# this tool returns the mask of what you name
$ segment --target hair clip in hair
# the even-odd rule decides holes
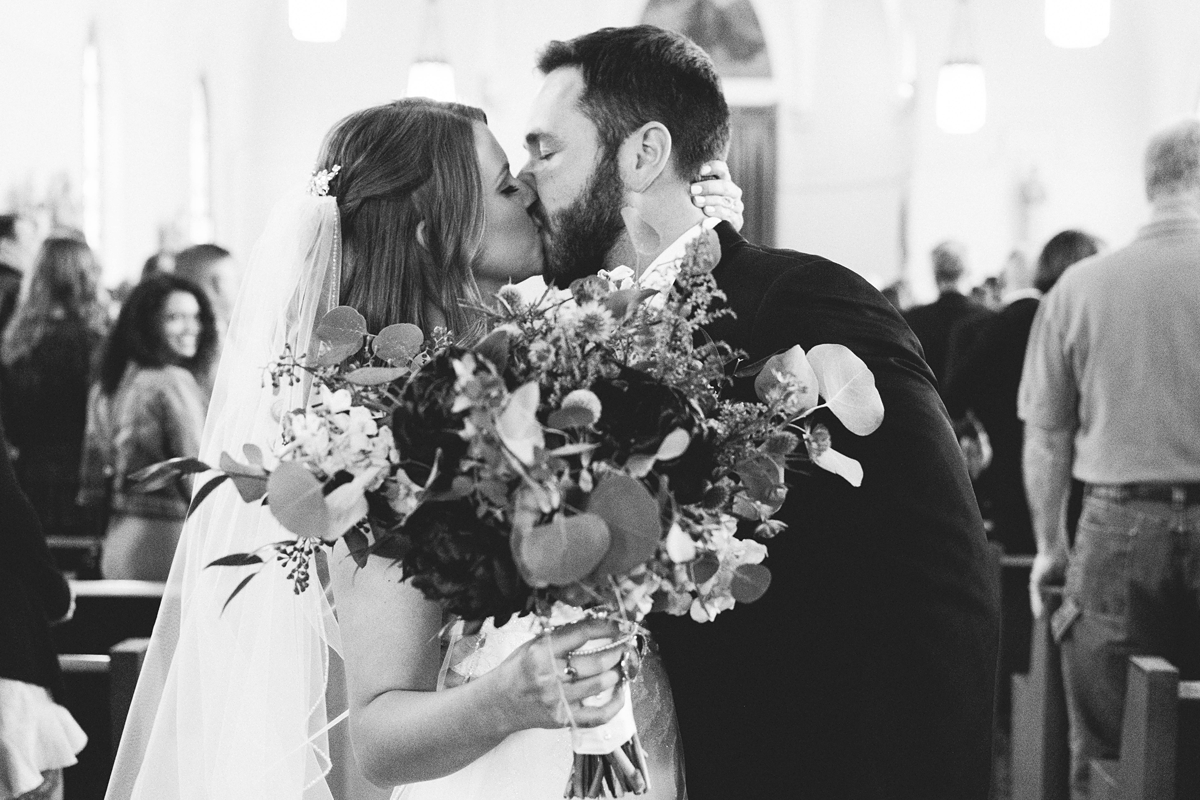
[[[341,169],[341,165],[335,165],[329,170],[322,169],[313,173],[308,184],[308,192],[317,197],[324,197],[328,195],[330,182],[335,178]]]

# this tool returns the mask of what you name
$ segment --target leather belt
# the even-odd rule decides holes
[[[1086,484],[1085,490],[1087,495],[1120,503],[1136,500],[1193,505],[1200,504],[1200,481],[1187,483],[1134,483],[1112,484]]]

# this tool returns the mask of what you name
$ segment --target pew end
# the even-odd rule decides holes
[[[1059,651],[1051,633],[1050,616],[1062,605],[1062,588],[1052,587],[1043,590],[1044,614],[1033,622],[1029,672],[1013,675],[1011,680],[1012,700],[1011,772],[1013,800],[1067,800],[1069,796],[1069,754],[1066,703]]]
[[[1169,661],[1156,656],[1132,656],[1129,661],[1126,696],[1123,714],[1119,761],[1093,760],[1090,766],[1090,789],[1093,800],[1197,800],[1200,796],[1200,781],[1195,764],[1200,760],[1200,681],[1180,682],[1178,671]]]

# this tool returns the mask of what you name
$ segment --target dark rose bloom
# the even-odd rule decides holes
[[[401,546],[400,563],[405,575],[411,576],[412,584],[430,600],[441,603],[446,610],[467,620],[480,620],[493,616],[499,627],[512,615],[524,612],[532,590],[521,578],[513,559],[506,531],[490,522],[479,518],[472,503],[467,498],[453,501],[424,503],[408,517],[400,531]]]
[[[655,468],[668,478],[671,493],[680,505],[689,505],[701,503],[711,485],[711,477],[716,465],[715,434],[707,430],[694,431],[688,448],[683,455],[674,460],[661,463]]]
[[[431,488],[435,491],[446,491],[457,472],[458,464],[467,451],[467,443],[460,435],[464,425],[465,413],[451,413],[457,377],[451,361],[467,351],[452,348],[421,369],[406,386],[401,403],[393,413],[392,428],[395,443],[402,460],[402,467],[410,479],[424,487],[436,460],[438,464],[438,476]]]
[[[683,393],[638,370],[623,367],[614,378],[598,381],[590,387],[602,403],[602,415],[596,427],[606,440],[597,455],[602,458],[612,457],[620,464],[632,454],[654,455],[668,433],[680,428],[691,431],[694,426],[687,398]]]

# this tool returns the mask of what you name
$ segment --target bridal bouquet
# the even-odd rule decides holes
[[[274,385],[311,379],[316,402],[282,414],[279,444],[268,454],[248,444],[240,461],[224,453],[218,473],[198,490],[193,506],[228,479],[248,502],[262,501],[296,539],[270,545],[298,593],[308,588],[311,553],[343,538],[360,566],[371,552],[397,561],[417,589],[465,621],[494,617],[497,627],[514,614],[534,613],[547,620],[555,603],[621,619],[629,629],[654,610],[702,621],[762,595],[770,583],[764,543],[786,526],[774,518],[788,493],[785,472],[824,468],[860,484],[862,467],[834,449],[817,410],[827,410],[855,435],[868,435],[882,422],[883,405],[866,364],[840,344],[791,349],[734,372],[738,354],[706,337],[703,327],[726,312],[710,272],[716,261],[715,237],[702,236],[689,247],[674,285],[666,293],[642,288],[627,267],[581,279],[564,292],[549,290],[534,303],[507,289],[487,313],[489,334],[467,347],[440,330],[427,337],[413,325],[393,325],[371,337],[360,314],[344,306],[330,311],[318,328],[319,352],[302,355],[284,352],[268,372]],[[646,791],[647,779],[630,712],[616,749],[576,739],[576,763],[566,795],[577,798]],[[734,375],[755,377],[758,402],[737,402],[720,395]],[[151,481],[209,467],[194,461],[162,465],[142,476]],[[232,554],[213,565],[249,566],[268,562],[258,552]]]

